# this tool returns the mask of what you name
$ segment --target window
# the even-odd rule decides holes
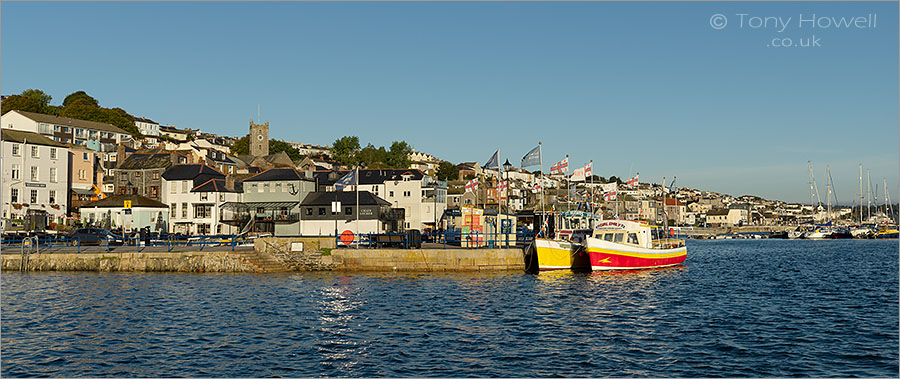
[[[170,213],[173,217],[177,218],[177,203],[172,203],[170,207]]]
[[[36,190],[30,190],[30,201],[32,204],[36,204],[38,201],[38,191]]]
[[[181,210],[182,208],[182,218],[187,218],[188,216],[188,204],[186,203],[182,203]]]
[[[345,215],[352,215],[352,207],[345,207]]]
[[[18,201],[18,189],[12,188],[10,194],[11,203],[17,203]]]
[[[158,198],[159,196],[159,187],[157,186],[150,186],[149,189],[149,197],[152,198]]]
[[[624,233],[615,233],[613,242],[616,243],[622,243],[624,239]]]
[[[313,214],[313,209],[311,207],[307,207],[306,210],[305,214],[308,216],[314,215]]]
[[[51,167],[50,170],[50,181],[53,182],[57,182],[57,168],[55,167]]]
[[[122,172],[120,176],[120,181],[124,183],[125,182],[127,182],[127,172]]]
[[[263,192],[270,192],[270,187],[269,183],[265,183],[263,184],[264,190]]]
[[[13,144],[12,147],[12,155],[15,156],[19,156],[20,154],[19,150],[20,148],[19,144]]]
[[[264,192],[264,190],[263,186],[258,186],[258,192]],[[266,186],[269,184],[265,184]]]
[[[86,171],[83,169],[79,169],[78,176],[79,179],[82,180],[86,180]],[[51,170],[51,176],[53,173]],[[54,169],[50,169],[52,170]]]
[[[153,171],[152,174],[152,179],[154,180],[158,180],[160,176],[160,175],[159,171]]]
[[[170,186],[170,193],[172,194],[176,194],[177,192],[177,182],[172,181],[174,182],[169,182]]]
[[[318,211],[318,215],[323,216],[321,215],[326,215],[326,208],[322,207],[320,207]]]
[[[195,205],[194,208],[195,213],[194,217],[197,218],[206,218],[210,217],[211,213],[211,206],[209,205]]]
[[[198,234],[204,235],[208,235],[210,232],[210,225],[208,224],[198,224],[197,226],[197,230]]]
[[[38,167],[36,166],[31,166],[31,177],[30,175],[31,181],[38,181],[39,179],[39,177],[38,172],[39,174]]]
[[[57,159],[57,149],[53,148],[50,148],[50,159],[54,159],[53,160]]]
[[[628,243],[631,244],[637,245],[638,243],[637,233],[628,233]]]
[[[39,133],[42,134],[51,134],[53,129],[51,125],[43,123],[39,123]]]
[[[50,190],[49,193],[49,203],[51,204],[55,204],[56,192],[55,190]]]
[[[614,233],[606,233],[603,238],[605,241],[612,242]]]
[[[256,192],[257,190],[257,184],[253,183],[254,184],[251,184],[249,188],[250,190],[247,192]]]
[[[220,202],[224,202],[225,200],[225,195],[224,193],[220,193],[219,196],[219,200]]]
[[[389,197],[393,197],[394,195],[394,191],[389,191]]]
[[[189,189],[189,181],[182,181],[182,189],[181,193],[187,193]]]
[[[208,192],[201,192],[200,195],[200,200],[203,201],[207,201],[208,199]]]
[[[404,191],[404,197],[410,197],[411,195],[411,191]]]
[[[83,159],[84,161],[88,161],[89,159],[88,153],[86,152],[84,152],[83,155]]]
[[[12,179],[16,180],[20,178],[20,166],[17,164],[13,164],[12,167]]]
[[[273,192],[282,192],[281,187],[281,183],[279,182],[274,184]]]
[[[134,175],[135,178],[140,178],[141,176],[141,172],[139,171],[137,172],[135,172]]]
[[[39,156],[39,150],[37,146],[32,146],[31,149],[31,157],[36,158],[40,157]]]

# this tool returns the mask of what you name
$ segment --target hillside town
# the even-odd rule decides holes
[[[389,164],[348,164],[336,141],[332,146],[270,139],[270,131],[283,126],[250,120],[246,136],[222,136],[211,131],[163,125],[148,117],[134,117],[131,132],[112,124],[15,109],[2,114],[2,227],[4,233],[59,232],[90,226],[131,234],[139,230],[160,234],[195,235],[238,235],[252,233],[276,235],[336,235],[348,230],[355,234],[455,230],[466,227],[487,233],[540,229],[539,215],[584,213],[607,219],[616,218],[677,226],[790,226],[844,220],[848,222],[887,222],[894,210],[871,203],[856,207],[789,203],[749,195],[735,196],[675,185],[675,177],[670,184],[641,182],[638,172],[628,178],[602,177],[603,168],[589,163],[569,171],[568,157],[548,167],[551,174],[541,175],[538,167],[515,167],[519,162],[499,162],[496,154],[486,161],[449,162],[401,143],[402,157]],[[466,212],[477,212],[479,225],[471,225]],[[358,145],[348,153],[361,155]],[[243,142],[248,151],[236,149]]]

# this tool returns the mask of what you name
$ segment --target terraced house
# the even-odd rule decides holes
[[[187,157],[173,152],[158,153],[146,152],[137,152],[120,161],[119,166],[111,170],[114,182],[115,194],[134,194],[146,197],[154,200],[161,201],[162,175],[170,166],[180,163],[189,163]]]
[[[113,125],[105,123],[67,118],[58,116],[14,110],[8,112],[2,116],[2,128],[8,129],[38,133],[55,141],[63,143],[68,143],[87,146],[95,150],[103,152],[115,151],[117,144],[131,140],[131,134]]]
[[[241,184],[232,182],[231,178],[209,166],[202,164],[177,164],[170,167],[163,175],[163,203],[169,204],[170,226],[169,231],[173,233],[194,234],[192,235],[230,234],[237,231],[237,227],[220,222],[221,218],[231,216],[231,210],[225,211],[222,206],[228,202],[241,202]]]
[[[2,201],[2,213],[5,229],[9,229],[12,219],[21,226],[27,219],[38,220],[41,228],[46,227],[48,223],[62,223],[66,217],[68,190],[67,169],[69,165],[68,147],[39,134],[31,132],[2,129],[2,150],[0,150],[0,161],[2,161],[2,179],[0,183],[3,189]]]

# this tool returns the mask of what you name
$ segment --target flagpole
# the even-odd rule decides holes
[[[359,172],[359,166],[357,166],[355,176],[356,186],[355,184],[356,194],[356,227],[355,225],[357,236],[359,240],[356,245],[357,250],[359,247],[359,242],[361,242],[361,232],[359,228],[359,215],[360,211],[359,196],[359,187],[360,183]]]
[[[495,236],[495,248],[499,243],[499,231],[501,215],[502,211],[501,206],[501,195],[499,185],[501,183],[500,164],[501,150],[498,146],[497,155],[497,159],[496,164],[498,172],[498,177],[497,199],[498,211],[496,219],[496,223],[494,228]]]
[[[566,206],[566,211],[570,211],[570,203],[571,197],[570,188],[570,182],[568,172],[568,160],[569,156],[570,155],[566,154],[566,168],[567,172],[563,174],[566,181],[566,188],[567,196],[566,195],[567,203],[566,201],[567,208]]]
[[[541,186],[541,208],[542,214],[540,228],[539,230],[541,230],[543,226],[545,221],[545,216],[544,195],[543,176],[542,153],[542,144],[539,140],[539,147],[540,169],[540,179],[539,183]]]
[[[591,169],[591,179],[590,177],[591,188],[589,200],[588,204],[590,205],[591,220],[590,221],[591,228],[593,228],[593,221],[594,221],[593,217],[594,211],[592,202],[594,201],[594,186],[592,170],[593,170],[592,164],[593,160],[590,160],[589,166]]]

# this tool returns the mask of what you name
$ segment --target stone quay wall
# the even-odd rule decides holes
[[[200,252],[170,252],[76,253],[41,253],[29,254],[26,259],[26,271],[87,271],[110,272],[259,272],[258,268],[250,265],[244,260],[229,251],[204,251]],[[1,254],[0,259],[0,265],[3,271],[20,271],[22,267],[22,254]]]

